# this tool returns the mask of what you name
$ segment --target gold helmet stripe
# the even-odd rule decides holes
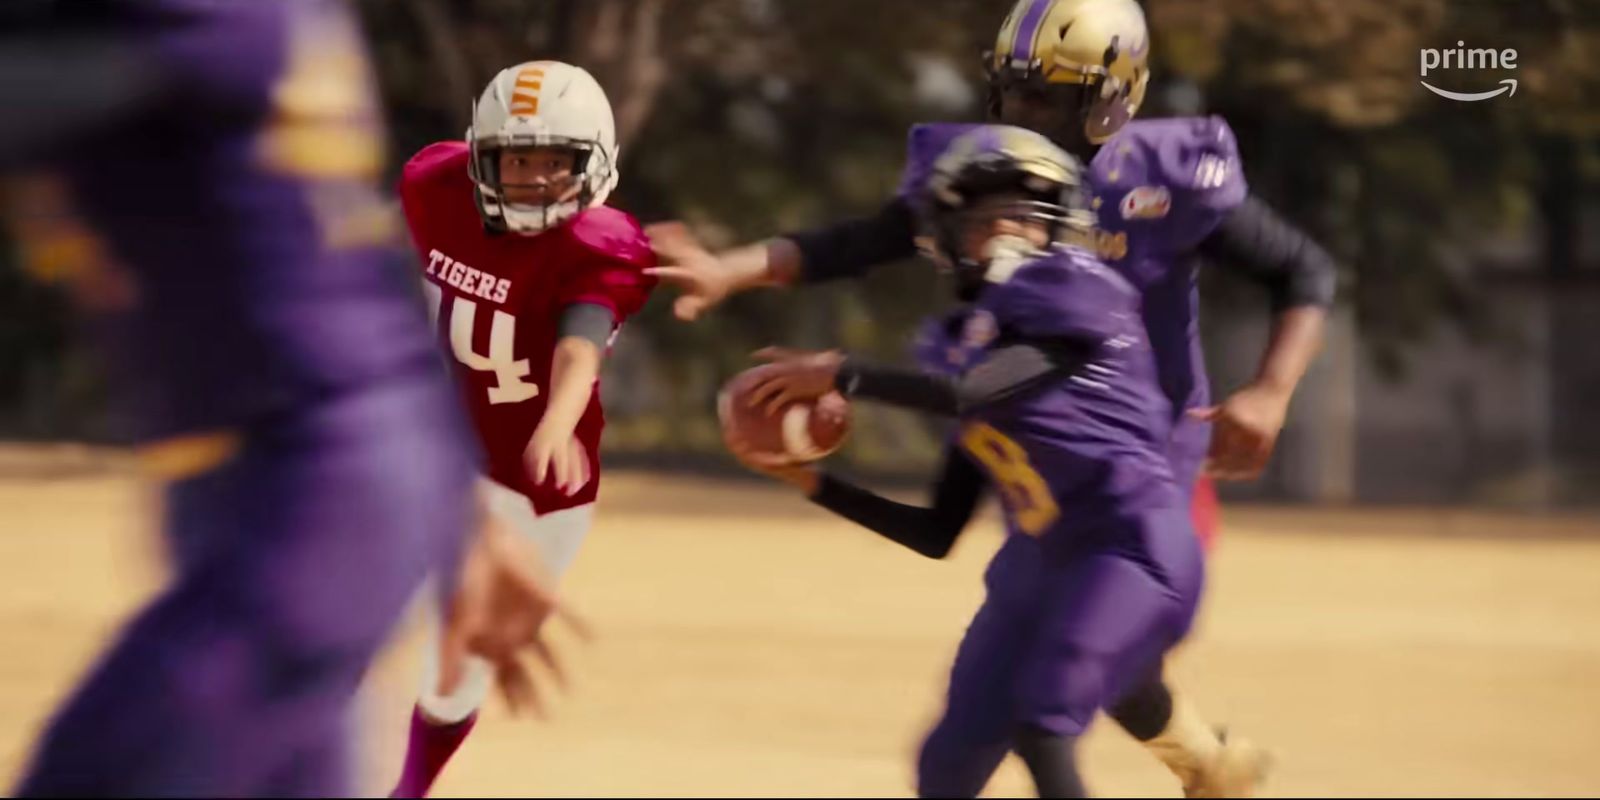
[[[513,95],[509,110],[514,115],[537,115],[539,106],[539,94],[545,74],[544,70],[536,65],[531,65],[519,73],[514,82]]]

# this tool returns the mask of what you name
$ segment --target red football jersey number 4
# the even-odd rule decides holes
[[[454,297],[450,320],[450,336],[451,350],[458,361],[475,371],[494,372],[498,384],[487,388],[490,404],[518,403],[531,399],[540,394],[538,385],[525,379],[533,372],[530,359],[515,359],[514,352],[516,317],[498,309],[494,310],[488,354],[484,355],[474,351],[473,336],[477,319],[478,303],[466,297]],[[430,282],[424,282],[431,315],[437,326],[443,300],[443,290]]]

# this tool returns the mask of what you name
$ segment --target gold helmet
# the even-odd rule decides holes
[[[1143,100],[1149,78],[1149,36],[1143,11],[1135,0],[1018,0],[1003,24],[992,52],[987,55],[987,66],[995,96],[1010,83],[1031,81],[1049,86],[1084,86],[1084,133],[1091,144],[1103,144],[1135,115]]]
[[[1034,244],[1014,236],[995,238],[982,258],[963,252],[963,231],[974,220],[1001,217],[1040,223],[1049,231],[1046,249],[1072,241],[1091,229],[1096,218],[1089,201],[1084,164],[1039,133],[1010,125],[979,125],[953,139],[933,165],[930,175],[911,200],[918,227],[918,248],[936,264],[954,274],[958,296],[970,300],[988,282],[1002,282],[1016,266],[1044,252]],[[983,208],[983,199],[996,194],[1011,197],[1000,205]]]

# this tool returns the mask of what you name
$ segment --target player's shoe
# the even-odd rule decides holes
[[[1213,757],[1184,784],[1184,795],[1188,798],[1253,798],[1273,768],[1273,758],[1267,751],[1244,738],[1229,738],[1225,729],[1218,729],[1218,736],[1221,746]]]

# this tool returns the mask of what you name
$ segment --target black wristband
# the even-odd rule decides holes
[[[837,369],[834,381],[834,388],[847,398],[853,397],[859,388],[861,378],[858,363],[854,358],[847,355]]]

